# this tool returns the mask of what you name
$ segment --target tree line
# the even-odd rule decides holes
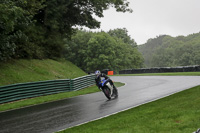
[[[125,12],[131,12],[132,10],[128,7],[129,3],[125,0],[66,0],[1,0],[0,3],[0,53],[0,61],[5,61],[11,58],[36,58],[40,59],[47,58],[54,58],[62,56],[62,51],[64,47],[64,38],[70,38],[76,30],[75,26],[85,26],[91,28],[100,28],[100,22],[95,19],[92,15],[94,14],[98,17],[103,17],[103,11],[107,9],[112,6],[118,11]]]
[[[142,58],[138,52],[136,46],[136,44],[127,34],[127,29],[118,30],[118,32],[113,31],[109,33],[102,32],[94,33],[78,30],[77,31],[77,26],[84,26],[93,29],[100,27],[100,23],[92,16],[103,17],[103,11],[113,6],[118,12],[133,12],[129,7],[129,3],[125,0],[0,0],[0,61],[5,62],[11,59],[44,59],[49,58],[53,59],[65,57],[83,69],[88,71],[97,68],[102,68],[106,67],[117,70],[122,68],[133,67],[137,67],[141,66]]]
[[[144,58],[144,63],[146,67],[169,67],[182,66],[195,65],[199,65],[200,63],[200,33],[196,33],[186,36],[182,36],[172,37],[168,35],[161,35],[155,38],[151,39],[150,39],[144,44],[139,46],[139,50],[142,54]]]
[[[128,32],[125,28],[123,29],[119,29],[111,30],[108,32],[97,32],[95,33],[82,30],[78,31],[77,34],[74,35],[70,41],[66,39],[65,50],[65,57],[72,62],[87,72],[92,71],[99,69],[99,70],[106,69],[104,68],[109,69],[117,71],[122,69],[139,68],[143,66],[143,58],[141,54],[138,50],[137,45],[133,39],[131,39],[127,32]]]

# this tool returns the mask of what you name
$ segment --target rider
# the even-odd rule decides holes
[[[115,90],[116,88],[113,83],[113,82],[106,74],[102,73],[98,70],[96,70],[95,72],[96,78],[95,76],[96,85],[97,85],[99,89],[101,89],[99,85],[99,82],[101,82],[101,77],[103,77],[112,85]]]

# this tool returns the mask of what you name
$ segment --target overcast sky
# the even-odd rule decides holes
[[[150,38],[155,38],[156,36],[165,34],[170,35],[174,37],[179,35],[183,35],[185,36],[194,33],[200,32],[200,0],[127,0],[130,2],[130,6],[133,10],[133,13],[120,13],[111,8],[108,10],[104,11],[104,18],[97,19],[101,22],[101,28],[98,30],[108,31],[111,29],[121,28],[125,28],[128,30],[128,34],[139,44],[143,44]]]

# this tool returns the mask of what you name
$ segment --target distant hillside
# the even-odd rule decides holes
[[[138,46],[139,51],[141,52],[144,58],[145,62],[144,62],[146,67],[167,67],[180,66],[195,65],[199,65],[200,63],[200,33],[197,33],[186,36],[184,36],[172,37],[168,35],[163,35],[156,37],[158,38],[150,39],[146,43]]]
[[[63,60],[56,61],[54,60],[49,59],[45,60],[14,60],[10,61],[7,63],[0,63],[0,86],[5,85],[17,83],[29,82],[38,81],[50,80],[61,79],[65,79],[74,78],[86,75],[86,73],[76,66],[70,62],[63,59]]]

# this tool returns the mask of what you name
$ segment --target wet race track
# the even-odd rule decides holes
[[[0,112],[0,133],[49,133],[54,132],[77,125],[83,123],[119,112],[140,105],[169,95],[178,92],[195,86],[200,85],[200,76],[127,76],[125,77],[110,77],[115,81],[123,82],[127,84],[122,87],[118,88],[119,93],[119,97],[108,101],[102,92],[80,96],[72,98],[49,103],[11,111],[5,112]]]

